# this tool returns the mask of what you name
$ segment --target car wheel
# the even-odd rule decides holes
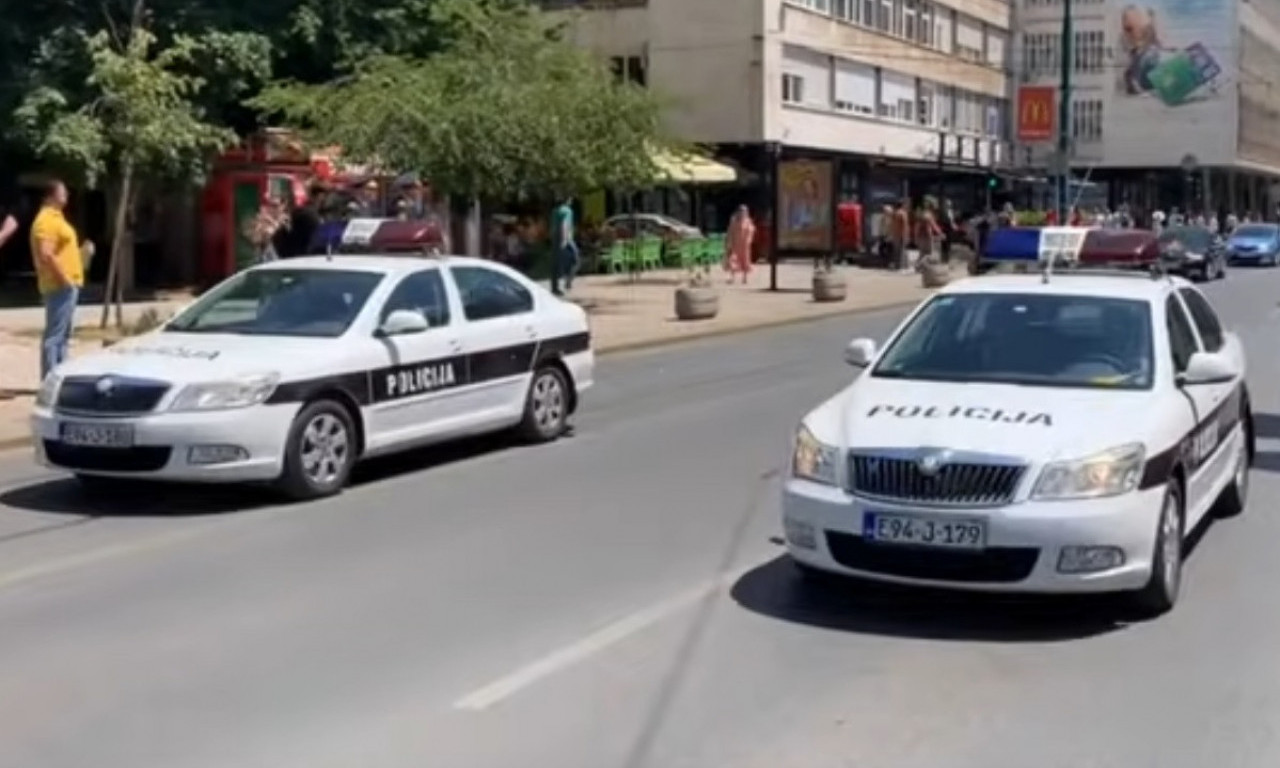
[[[1215,517],[1222,518],[1234,517],[1244,512],[1247,505],[1251,468],[1253,456],[1252,441],[1252,417],[1248,410],[1247,405],[1242,416],[1243,433],[1240,446],[1237,452],[1231,481],[1223,490],[1216,502],[1213,511]]]
[[[346,484],[356,457],[356,435],[352,416],[344,406],[332,400],[319,400],[304,407],[293,422],[287,439],[283,473],[277,485],[284,494],[294,500],[307,500],[338,494]]]
[[[538,443],[553,441],[566,431],[570,399],[569,385],[563,372],[555,365],[538,368],[532,378],[526,398],[524,413],[519,429],[521,436],[529,441]]]
[[[1157,524],[1151,572],[1147,585],[1130,596],[1132,607],[1141,618],[1154,618],[1170,611],[1176,604],[1180,591],[1183,551],[1183,506],[1181,489],[1176,481],[1171,480],[1167,486]]]
[[[1217,279],[1225,279],[1227,276],[1227,262],[1225,258],[1220,258],[1218,262]]]

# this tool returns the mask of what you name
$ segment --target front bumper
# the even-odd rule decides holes
[[[1058,593],[1092,593],[1141,589],[1149,580],[1163,488],[1155,488],[1104,499],[1051,502],[1024,501],[997,508],[970,509],[930,508],[864,500],[837,488],[790,477],[784,485],[782,508],[788,553],[799,563],[825,571],[902,584],[999,592]],[[862,538],[862,519],[865,511],[911,513],[985,520],[988,531],[985,549],[960,550],[875,543]],[[1062,572],[1059,567],[1064,547],[1115,547],[1124,552],[1123,564],[1094,572]]]
[[[45,466],[86,474],[187,482],[247,482],[273,480],[281,475],[287,434],[299,407],[295,404],[280,404],[219,411],[188,413],[159,412],[130,417],[98,417],[63,414],[49,409],[37,408],[30,419],[37,462]],[[134,435],[133,447],[124,448],[104,447],[86,448],[62,443],[60,436],[63,422],[83,424],[124,424],[132,427]],[[207,463],[210,447],[237,448],[241,455],[214,463]]]
[[[1275,257],[1275,254],[1269,251],[1259,250],[1250,250],[1246,251],[1234,249],[1228,252],[1228,260],[1233,263],[1244,263],[1244,264],[1268,262]]]

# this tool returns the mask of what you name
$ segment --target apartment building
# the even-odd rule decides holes
[[[1011,6],[1002,0],[553,0],[543,0],[546,9],[579,9],[569,17],[575,42],[614,59],[617,72],[655,88],[672,101],[671,124],[681,138],[711,147],[759,181],[754,209],[786,208],[789,195],[820,199],[824,206],[850,200],[874,208],[903,197],[942,192],[965,206],[979,203],[987,186],[987,173],[1009,158]]]
[[[1280,194],[1280,133],[1275,129],[1280,115],[1280,0],[1071,0],[1073,23],[1070,54],[1072,73],[1069,163],[1077,177],[1086,175],[1101,187],[1112,205],[1124,203],[1145,212],[1175,207],[1274,216]],[[1062,21],[1065,0],[1017,0],[1014,67],[1019,88],[1058,87],[1063,54]],[[1061,163],[1051,142],[1025,141],[1013,153],[1021,164],[1053,169]]]

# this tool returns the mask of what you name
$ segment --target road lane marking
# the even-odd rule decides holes
[[[161,534],[132,542],[90,550],[80,553],[50,560],[39,564],[6,573],[0,573],[0,591],[38,579],[65,573],[112,560],[129,558],[160,550],[181,542],[196,538],[216,526],[202,526],[198,528]]]
[[[760,563],[734,570],[631,614],[553,652],[458,699],[453,705],[454,709],[475,712],[486,710],[527,688],[553,675],[577,664],[643,631],[669,617],[697,603],[712,594],[730,586],[749,571],[759,567]]]

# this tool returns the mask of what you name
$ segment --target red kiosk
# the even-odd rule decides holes
[[[247,225],[258,213],[264,196],[272,194],[282,199],[291,198],[296,206],[305,203],[307,181],[313,178],[330,179],[335,172],[329,157],[311,154],[291,131],[268,129],[248,139],[243,145],[225,153],[215,161],[210,178],[204,189],[201,204],[202,239],[199,275],[204,284],[213,284],[254,261],[255,253],[243,234]]]

